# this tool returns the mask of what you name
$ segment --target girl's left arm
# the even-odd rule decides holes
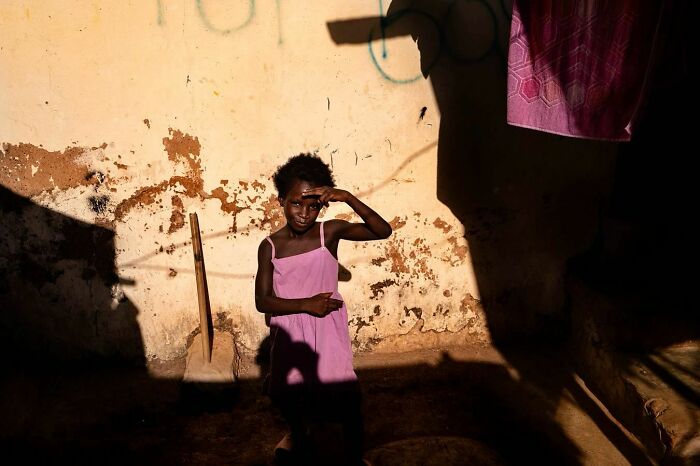
[[[392,228],[388,222],[372,209],[352,194],[347,191],[339,189],[327,187],[319,187],[307,191],[302,194],[305,196],[318,196],[319,202],[327,206],[329,202],[345,202],[361,217],[364,223],[353,223],[337,220],[327,222],[331,228],[330,232],[334,237],[334,239],[342,239],[354,241],[359,241],[376,240],[388,238],[392,232]]]

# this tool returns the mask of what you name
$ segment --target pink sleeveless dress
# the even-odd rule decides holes
[[[304,313],[276,316],[272,316],[270,321],[271,333],[270,388],[271,394],[280,393],[286,388],[352,382],[357,380],[352,363],[352,352],[349,334],[347,310],[344,303],[341,308],[321,318]],[[333,292],[332,298],[343,300],[338,291],[338,261],[325,246],[323,223],[320,223],[320,248],[288,257],[276,258],[274,243],[267,237],[272,247],[273,289],[277,297],[291,299],[310,297],[322,292]]]

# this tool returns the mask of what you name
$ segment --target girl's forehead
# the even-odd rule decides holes
[[[307,181],[303,180],[295,179],[290,186],[289,193],[291,195],[300,195],[303,191],[317,187],[314,183]]]

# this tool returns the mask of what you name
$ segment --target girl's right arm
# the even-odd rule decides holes
[[[301,313],[308,313],[318,317],[322,317],[342,306],[342,301],[331,298],[332,292],[321,293],[312,297],[296,299],[286,299],[275,296],[272,284],[273,278],[272,251],[271,246],[267,240],[262,240],[258,250],[258,268],[255,281],[255,300],[256,308],[259,312],[274,315],[283,315]]]

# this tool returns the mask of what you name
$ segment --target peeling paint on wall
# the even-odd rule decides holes
[[[433,223],[433,224],[436,228],[441,229],[444,233],[448,233],[452,228],[448,223],[438,217],[438,219],[437,217]]]
[[[175,163],[181,162],[189,165],[193,178],[201,178],[201,167],[200,154],[201,146],[197,137],[193,137],[179,130],[175,130],[169,128],[170,137],[163,137],[163,144],[168,155],[168,159]]]
[[[436,276],[434,271],[428,264],[428,260],[432,258],[430,248],[423,238],[415,238],[409,247],[406,246],[406,240],[402,238],[392,238],[386,242],[385,251],[385,257],[387,257],[390,265],[389,272],[393,274],[397,277],[404,275],[408,275],[415,278],[436,282]],[[377,264],[379,261],[372,262]]]
[[[412,272],[406,263],[406,255],[403,250],[404,240],[392,238],[393,239],[388,240],[385,249],[386,256],[390,262],[390,271],[397,276],[404,273],[408,274]]]
[[[460,310],[465,316],[469,316],[466,322],[467,327],[473,330],[478,329],[479,325],[485,325],[485,313],[481,302],[469,294],[467,294],[462,300],[460,304]]]
[[[168,233],[171,234],[185,226],[185,222],[184,209],[184,205],[180,197],[174,194],[171,199],[173,210],[170,219],[170,225],[168,229]]]
[[[412,273],[413,276],[417,277],[421,276],[437,285],[437,278],[434,271],[428,266],[427,261],[432,255],[431,254],[430,248],[426,243],[425,239],[421,238],[416,238],[412,243],[413,248],[409,254],[409,258],[413,259],[415,263]]]
[[[387,279],[386,280],[372,284],[369,288],[372,290],[372,294],[371,299],[376,299],[380,293],[384,295],[384,289],[390,286],[394,285],[398,285],[398,281]]]
[[[0,173],[0,183],[18,194],[29,197],[37,195],[45,191],[91,185],[95,182],[88,175],[90,171],[87,164],[84,160],[87,150],[80,147],[69,147],[62,151],[49,151],[41,147],[25,143],[14,144],[3,143],[2,148],[2,155]]]
[[[262,203],[262,206],[256,210],[263,212],[263,218],[260,223],[261,227],[269,228],[269,231],[273,232],[284,226],[285,222],[283,213],[279,207],[279,202],[276,195],[272,194]],[[253,182],[254,187],[256,182]]]
[[[388,260],[386,257],[380,257],[378,258],[374,258],[371,260],[371,264],[377,266],[382,266],[380,265]]]
[[[418,307],[415,307],[409,308],[405,306],[404,307],[405,316],[407,317],[412,313],[417,319],[421,319],[422,315],[422,309]]]
[[[139,189],[128,198],[118,204],[115,209],[114,215],[115,221],[124,221],[125,216],[134,208],[138,206],[146,206],[154,204],[162,194],[169,190],[173,190],[189,198],[198,198],[202,200],[215,198],[221,202],[221,210],[226,213],[233,214],[234,218],[232,232],[236,232],[236,214],[249,207],[237,205],[237,194],[233,193],[233,201],[228,201],[230,194],[221,187],[217,187],[209,193],[205,192],[200,158],[201,146],[197,138],[181,131],[170,128],[168,133],[172,136],[163,138],[163,144],[169,160],[175,164],[184,164],[187,168],[186,176],[177,175],[157,184]],[[184,226],[184,205],[181,198],[176,195],[171,197],[173,209],[168,233],[173,233]]]
[[[467,244],[459,244],[460,240],[455,236],[451,236],[453,237],[448,238],[448,242],[452,247],[452,259],[449,261],[454,265],[457,263],[463,263],[467,259],[468,249]]]
[[[395,217],[389,222],[393,230],[395,231],[405,226],[406,224],[406,217],[402,218],[401,220],[398,216],[396,217]]]

